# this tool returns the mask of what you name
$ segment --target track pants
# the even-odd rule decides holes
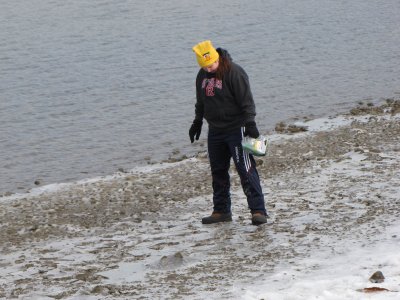
[[[231,158],[233,158],[236,169],[240,177],[242,187],[247,199],[248,205],[251,212],[260,211],[266,214],[265,203],[258,173],[256,169],[255,161],[252,155],[244,151],[241,144],[244,128],[238,128],[237,130],[227,133],[223,133],[210,128],[208,135],[208,152],[212,175],[213,199],[214,211],[226,213],[231,211],[230,182],[230,178],[229,171]]]

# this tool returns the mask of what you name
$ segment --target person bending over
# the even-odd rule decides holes
[[[232,221],[229,171],[231,158],[233,158],[250,211],[253,225],[259,225],[267,222],[267,212],[265,206],[265,202],[255,161],[253,156],[243,150],[241,142],[244,136],[255,138],[260,136],[255,122],[256,110],[247,74],[242,67],[232,61],[231,57],[227,50],[213,47],[212,42],[208,40],[199,43],[193,47],[200,69],[196,78],[196,91],[195,118],[189,130],[189,136],[192,143],[200,137],[203,122],[203,118],[208,122],[209,128],[207,141],[208,145],[208,153],[212,177],[213,199],[213,213],[209,216],[202,218],[202,224],[208,224]]]

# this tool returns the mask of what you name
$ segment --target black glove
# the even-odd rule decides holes
[[[202,125],[202,121],[201,120],[197,120],[195,119],[189,130],[189,136],[192,144],[194,141],[195,136],[196,138],[196,140],[198,140],[200,136],[201,132]]]
[[[258,128],[257,130],[256,124],[253,120],[252,122],[247,122],[245,125],[245,127],[244,136],[248,136],[252,138],[258,138],[260,134],[259,133]]]

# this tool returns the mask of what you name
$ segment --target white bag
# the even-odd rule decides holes
[[[261,135],[256,139],[249,137],[244,137],[242,141],[242,146],[244,150],[256,156],[264,156],[266,155],[268,142],[266,137]]]

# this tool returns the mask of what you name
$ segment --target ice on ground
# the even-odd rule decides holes
[[[239,294],[245,293],[238,298],[249,300],[262,299],[302,300],[307,299],[320,299],[324,300],[349,299],[399,299],[400,293],[400,257],[399,253],[400,245],[400,222],[395,222],[380,235],[376,237],[377,241],[371,244],[360,241],[354,243],[347,239],[334,244],[334,248],[327,251],[316,251],[309,257],[297,261],[290,265],[281,264],[274,274],[266,278],[257,286],[237,288]],[[384,283],[373,283],[368,280],[374,272],[380,270],[385,277]],[[375,287],[385,290],[367,293],[366,289]]]
[[[208,161],[204,156],[129,173],[57,187],[49,187],[26,195],[4,198],[0,201],[0,298],[11,299],[266,299],[397,299],[400,288],[399,258],[400,152],[398,141],[400,126],[397,116],[380,118],[353,119],[347,124],[328,130],[319,130],[273,139],[268,156],[256,159],[270,217],[269,224],[257,227],[251,225],[249,209],[235,170],[231,170],[233,222],[207,226],[201,224],[200,218],[211,213],[212,193]],[[372,284],[367,280],[378,269],[385,275],[384,283]],[[375,286],[384,290],[368,294],[365,289]]]

